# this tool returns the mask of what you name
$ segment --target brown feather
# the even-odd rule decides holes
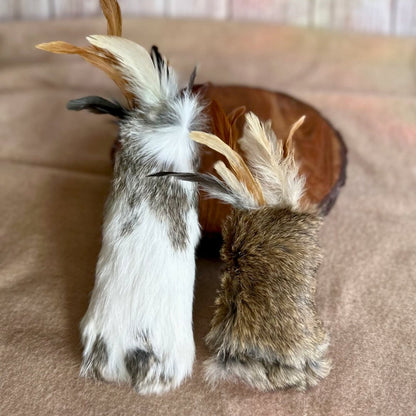
[[[50,42],[38,44],[35,47],[39,49],[58,54],[78,54],[80,55],[84,53],[84,48],[81,48],[67,42],[61,41],[52,41],[54,42]]]
[[[245,106],[241,106],[236,108],[227,115],[227,117],[229,121],[231,129],[230,136],[229,144],[230,146],[233,150],[237,150],[237,145],[239,137],[239,131],[237,127],[237,123],[240,118],[246,113],[246,108]]]
[[[133,106],[134,97],[128,88],[128,82],[123,77],[120,71],[117,69],[118,63],[117,59],[107,51],[93,46],[82,47],[78,47],[72,44],[62,41],[53,41],[55,42],[43,43],[36,45],[36,48],[58,54],[75,54],[80,56],[85,60],[105,72],[116,84],[120,89],[127,100],[130,108]]]
[[[82,47],[78,47],[69,43],[61,41],[54,41],[56,42],[43,43],[35,46],[39,49],[58,54],[76,54],[80,56],[85,60],[105,72],[116,84],[126,98],[129,108],[134,107],[134,96],[129,90],[128,81],[123,77],[122,72],[118,69],[119,61],[110,53],[103,49],[92,46]],[[100,5],[107,22],[107,34],[111,36],[122,36],[122,20],[121,11],[117,0],[100,0]]]
[[[105,17],[107,21],[107,34],[114,36],[122,36],[122,18],[120,8],[117,0],[100,0],[101,8]]]
[[[237,141],[239,137],[239,132],[236,125],[239,119],[246,111],[246,106],[241,106],[236,108],[227,115],[219,104],[216,100],[212,100],[210,104],[209,108],[211,119],[211,132],[220,138],[226,143],[234,150],[237,150]]]
[[[225,113],[221,107],[216,100],[212,100],[210,104],[209,108],[211,119],[211,133],[217,136],[222,139],[225,143],[229,143],[229,138],[231,126],[229,121]]]

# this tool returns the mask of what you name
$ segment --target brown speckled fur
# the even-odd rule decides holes
[[[290,209],[271,207],[263,207],[256,210],[233,210],[223,225],[224,244],[220,254],[225,266],[220,289],[215,303],[216,309],[211,325],[211,329],[206,338],[207,344],[216,354],[206,364],[207,377],[212,381],[236,377],[261,390],[273,390],[277,388],[296,387],[302,390],[314,385],[329,373],[330,363],[325,356],[329,339],[316,315],[314,295],[316,286],[316,276],[322,257],[318,242],[318,234],[322,222],[320,217],[312,213],[295,212]]]

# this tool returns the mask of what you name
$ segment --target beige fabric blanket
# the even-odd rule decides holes
[[[110,117],[66,111],[65,104],[70,99],[88,95],[119,97],[115,87],[104,75],[77,57],[52,55],[33,49],[35,43],[59,39],[82,45],[84,35],[105,32],[105,19],[0,25],[0,308],[0,415],[10,415],[354,415],[410,416],[416,411],[416,81],[415,40],[336,34],[247,23],[153,20],[126,20],[124,34],[148,47],[156,43],[186,80],[195,63],[200,63],[198,82],[235,83],[283,90],[318,107],[342,133],[349,149],[348,182],[326,221],[321,240],[326,256],[319,274],[317,298],[319,313],[333,337],[329,353],[335,363],[331,374],[317,387],[303,394],[295,391],[260,393],[240,384],[222,384],[212,391],[202,380],[202,362],[209,354],[202,340],[208,329],[220,268],[219,262],[205,259],[198,260],[194,321],[197,356],[193,377],[179,389],[163,396],[140,397],[127,387],[79,379],[78,374],[81,354],[78,324],[86,309],[94,278],[94,270],[100,243],[102,212],[111,177],[110,148],[117,130]]]

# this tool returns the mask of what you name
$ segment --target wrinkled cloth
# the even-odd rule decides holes
[[[196,62],[199,66],[198,82],[249,85],[284,91],[317,107],[342,134],[348,148],[347,182],[324,225],[320,241],[326,255],[318,276],[317,309],[331,336],[329,354],[333,361],[332,373],[316,387],[304,393],[290,390],[262,394],[242,384],[223,383],[212,390],[203,380],[203,361],[210,355],[202,339],[208,331],[221,265],[218,260],[199,259],[195,290],[194,331],[197,353],[193,376],[178,389],[161,396],[140,397],[127,385],[120,386],[78,378],[81,352],[78,323],[85,312],[94,281],[94,269],[100,247],[103,206],[111,181],[110,149],[118,128],[110,117],[66,111],[67,100],[88,95],[120,98],[117,88],[100,71],[74,56],[56,56],[33,49],[36,43],[60,39],[82,45],[87,34],[106,32],[104,17],[87,20],[0,24],[0,307],[0,414],[5,415],[308,415],[412,415],[416,407],[416,323],[416,234],[416,44],[414,39],[351,35],[251,23],[142,19],[125,21],[124,35],[148,47],[157,43],[185,82]]]

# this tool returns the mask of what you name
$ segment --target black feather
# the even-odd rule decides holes
[[[117,101],[110,101],[101,97],[97,96],[88,96],[68,101],[67,105],[67,109],[76,111],[85,110],[85,109],[93,113],[98,114],[109,114],[121,119],[125,118],[128,114],[128,110],[124,107]]]
[[[181,180],[198,183],[200,185],[207,191],[216,191],[224,194],[229,195],[231,192],[227,185],[215,176],[211,174],[193,173],[171,172],[158,172],[146,176],[151,177],[158,177],[169,176],[174,177]]]
[[[159,177],[170,176],[181,180],[198,183],[207,194],[208,197],[217,199],[231,205],[236,208],[242,209],[246,209],[247,207],[251,207],[251,203],[247,201],[246,197],[235,192],[225,183],[215,176],[211,174],[193,173],[171,172],[157,172],[146,176],[151,177]]]
[[[195,66],[191,74],[188,84],[187,88],[188,92],[191,92],[194,86],[195,79],[197,74],[197,67]]]
[[[157,67],[160,76],[162,74],[163,70],[165,70],[168,78],[169,78],[169,72],[167,64],[165,60],[161,54],[160,53],[157,46],[153,45],[151,49],[151,58],[154,66]]]
[[[173,172],[165,171],[167,172],[161,171],[161,172],[157,172],[152,174],[146,175],[149,177],[156,177],[171,176],[186,181],[200,183],[212,183],[212,178],[218,181],[220,181],[212,175],[207,174],[195,173]]]
[[[193,173],[174,172],[166,171],[161,171],[159,172],[158,172],[147,175],[149,177],[159,177],[170,176],[175,177],[182,180],[193,182],[199,182],[198,176],[203,176],[203,174]]]

